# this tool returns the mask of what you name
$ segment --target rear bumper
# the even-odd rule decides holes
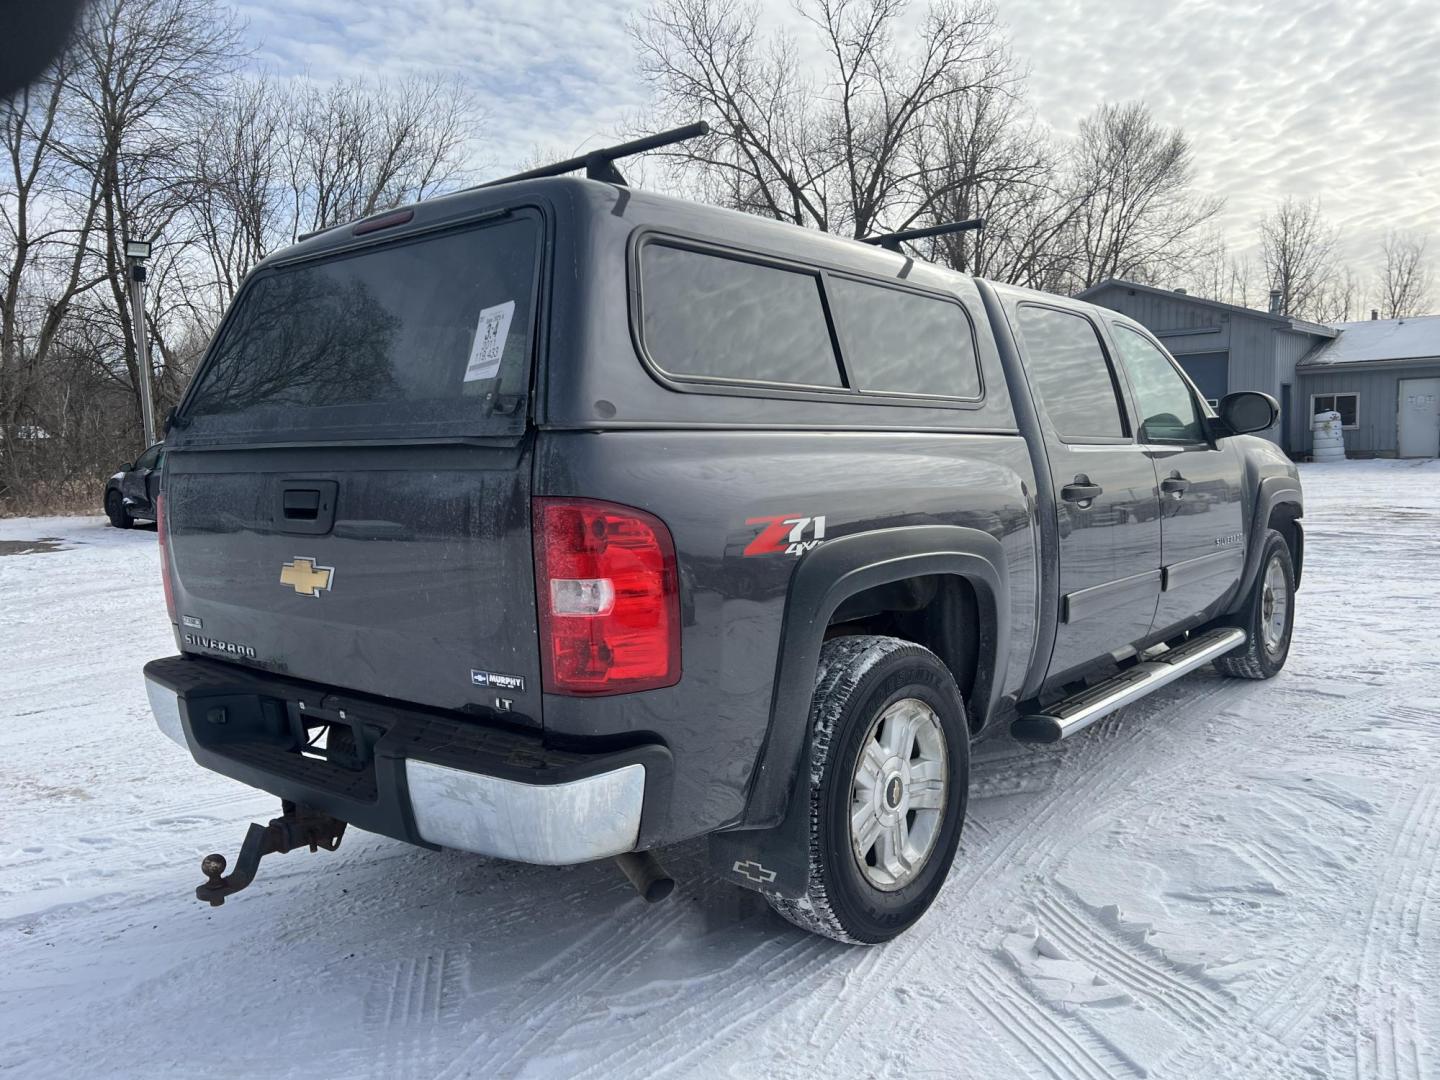
[[[547,748],[541,735],[455,714],[423,710],[209,660],[175,657],[150,662],[145,669],[147,694],[160,731],[190,751],[198,764],[291,801],[311,806],[363,829],[426,846],[447,847],[524,862],[570,865],[644,847],[644,829],[668,793],[671,772],[669,751],[656,743],[590,752]],[[351,743],[362,748],[348,764],[301,754],[302,743],[321,723],[351,730]]]

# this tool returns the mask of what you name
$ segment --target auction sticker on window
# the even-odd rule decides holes
[[[510,301],[481,310],[464,379],[468,382],[493,378],[498,374],[515,308],[515,300]]]

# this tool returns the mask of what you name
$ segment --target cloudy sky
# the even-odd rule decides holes
[[[1440,251],[1440,0],[996,0],[1015,52],[1029,70],[1029,100],[1042,121],[1065,134],[1098,102],[1145,99],[1162,122],[1183,126],[1197,151],[1197,189],[1226,197],[1225,227],[1235,249],[1252,242],[1254,219],[1285,195],[1321,196],[1328,217],[1345,227],[1347,253],[1363,269],[1385,229],[1394,226],[1431,233],[1433,251]],[[473,85],[490,118],[481,177],[506,171],[539,148],[563,154],[602,142],[646,100],[624,25],[641,0],[240,0],[259,62],[279,73],[309,72],[313,76],[458,73]],[[766,20],[789,20],[788,3],[766,4]]]

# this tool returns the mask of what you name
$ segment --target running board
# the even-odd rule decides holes
[[[1109,679],[1061,701],[1041,713],[1023,715],[1011,724],[1011,735],[1020,741],[1052,743],[1073,735],[1113,712],[1244,644],[1248,638],[1245,631],[1235,628],[1219,628],[1196,636],[1150,659],[1144,660]]]

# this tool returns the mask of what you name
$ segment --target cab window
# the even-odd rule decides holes
[[[1130,328],[1116,324],[1114,328],[1116,346],[1129,377],[1140,419],[1140,438],[1142,442],[1175,443],[1196,443],[1205,441],[1204,420],[1188,383],[1165,354],[1146,338]]]
[[[1112,440],[1127,436],[1118,387],[1095,328],[1086,317],[1052,308],[1024,303],[1018,310],[1019,328],[1024,341],[1026,366],[1035,392],[1061,439],[1076,441],[1089,439]]]

